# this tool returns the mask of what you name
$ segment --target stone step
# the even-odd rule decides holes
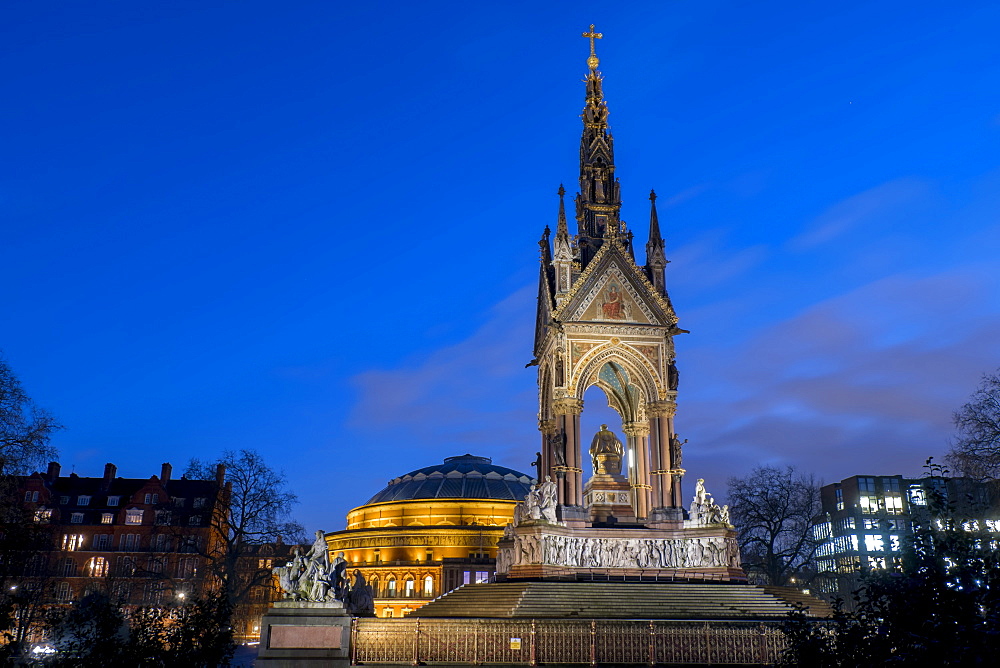
[[[818,599],[789,588],[778,588],[772,591],[758,586],[735,584],[661,583],[633,583],[522,581],[468,585],[443,596],[411,614],[418,617],[477,617],[490,618],[533,617],[680,619],[713,619],[718,618],[771,619],[784,617],[796,601],[803,603],[813,616],[828,616],[830,607]]]

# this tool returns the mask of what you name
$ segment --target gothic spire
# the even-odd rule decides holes
[[[620,232],[619,225],[620,197],[619,184],[614,172],[613,138],[609,130],[607,105],[604,98],[602,85],[603,77],[597,69],[599,63],[594,46],[594,39],[601,39],[603,35],[594,31],[592,24],[589,31],[582,34],[590,40],[590,55],[587,60],[588,69],[585,104],[582,115],[583,123],[580,152],[580,191],[576,201],[582,266],[586,266],[602,244],[605,237],[616,235]]]
[[[648,277],[655,287],[661,292],[665,292],[665,267],[668,262],[665,256],[664,241],[661,235],[655,201],[657,197],[655,191],[651,190],[649,198],[651,202],[649,236],[646,246],[646,265],[645,269]]]
[[[555,269],[555,288],[557,303],[561,296],[568,292],[571,286],[572,267],[574,252],[572,241],[568,232],[564,200],[565,190],[561,183],[558,190],[559,202],[557,229],[554,244],[553,259],[552,264]]]

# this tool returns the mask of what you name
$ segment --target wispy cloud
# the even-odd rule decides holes
[[[691,351],[678,424],[690,439],[688,468],[711,469],[718,485],[729,475],[740,474],[760,463],[791,463],[834,480],[860,473],[917,473],[926,456],[943,454],[951,431],[950,416],[974,388],[982,371],[995,367],[1000,356],[1000,316],[991,307],[1000,297],[991,276],[972,271],[955,271],[926,276],[896,275],[810,307],[791,318],[770,325],[746,341],[724,349],[696,349]]]
[[[916,179],[904,178],[885,183],[836,203],[810,222],[802,233],[789,241],[786,247],[793,251],[809,250],[840,238],[850,231],[864,232],[860,228],[867,223],[882,225],[894,221],[908,210],[926,200],[931,192],[931,184]]]
[[[349,424],[370,439],[373,450],[381,442],[404,443],[422,451],[420,466],[433,462],[435,457],[449,456],[467,451],[488,455],[519,457],[533,448],[538,435],[532,417],[535,412],[534,371],[524,368],[531,355],[535,286],[521,289],[491,308],[487,321],[467,339],[412,360],[398,368],[369,371],[355,376],[352,381],[358,392],[358,400],[351,413]],[[527,461],[519,469],[527,469]]]

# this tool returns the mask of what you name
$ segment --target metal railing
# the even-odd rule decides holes
[[[381,619],[357,618],[352,627],[351,660],[353,665],[369,663],[422,665],[447,663],[472,665],[496,663],[523,665],[556,664],[605,665],[635,664],[768,665],[778,660],[786,642],[779,622],[612,620],[499,619],[444,619],[422,618]]]

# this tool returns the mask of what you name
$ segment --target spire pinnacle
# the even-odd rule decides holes
[[[657,194],[652,189],[649,196],[651,204],[650,214],[649,235],[646,247],[646,273],[653,285],[660,291],[665,291],[665,281],[664,270],[668,261],[665,256],[665,244],[661,234],[656,207]]]
[[[596,70],[599,64],[599,60],[596,55],[595,48],[595,44],[594,39],[603,39],[603,34],[595,32],[595,25],[591,23],[589,32],[582,33],[582,37],[588,38],[590,42],[590,54],[587,60],[588,66],[590,70]]]
[[[565,211],[564,195],[566,191],[561,183],[557,192],[559,199],[559,203],[557,223],[557,239],[564,237],[568,240],[569,237]]]

